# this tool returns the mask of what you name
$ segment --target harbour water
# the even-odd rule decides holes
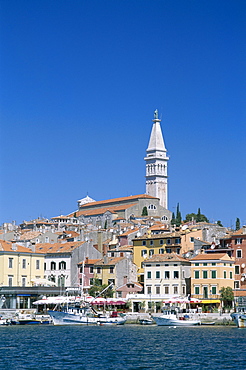
[[[79,369],[88,370],[115,369],[119,370],[154,369],[246,369],[246,329],[239,329],[235,327],[206,327],[202,326],[194,327],[167,327],[132,325],[116,326],[95,326],[91,327],[85,326],[41,326],[13,326],[0,328],[0,369],[8,370],[17,369]]]

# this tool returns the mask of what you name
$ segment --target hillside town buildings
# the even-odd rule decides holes
[[[56,295],[65,294],[66,290],[73,289],[79,294],[88,294],[89,289],[96,281],[103,285],[113,283],[114,297],[131,300],[134,312],[142,308],[159,310],[168,297],[193,297],[199,299],[201,305],[220,306],[220,291],[222,287],[232,287],[237,305],[246,301],[246,227],[234,232],[216,224],[194,221],[178,226],[171,224],[172,213],[168,209],[168,158],[157,110],[154,116],[151,134],[145,157],[146,169],[146,193],[142,194],[97,201],[88,196],[78,201],[76,210],[67,215],[54,216],[50,219],[38,219],[24,222],[19,225],[15,223],[4,223],[0,233],[0,294],[6,297],[5,305],[9,308],[30,308],[33,301],[43,295]]]

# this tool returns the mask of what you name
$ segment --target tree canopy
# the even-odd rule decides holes
[[[239,230],[240,228],[240,219],[238,218],[236,218],[236,230]]]
[[[195,213],[193,213],[187,214],[185,219],[184,222],[196,221],[197,222],[209,222],[208,218],[203,214],[202,215],[201,211],[199,207],[198,210],[197,214]]]
[[[99,279],[94,279],[94,284],[89,288],[88,293],[90,296],[95,297],[101,294],[99,293],[101,292],[109,285],[104,284],[102,286]],[[113,289],[112,288],[108,288],[102,295],[103,297],[108,298],[112,298],[114,293]]]
[[[234,299],[234,295],[233,291],[231,287],[222,287],[220,291],[220,300],[223,301],[224,305],[224,307],[230,307],[232,306],[232,302]]]

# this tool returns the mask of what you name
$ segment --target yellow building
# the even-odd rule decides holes
[[[148,233],[147,235],[133,239],[134,258],[134,262],[138,268],[138,282],[144,282],[144,269],[142,263],[148,258],[155,254],[159,254],[172,253],[181,254],[181,237],[180,233],[174,232],[176,233],[165,233],[154,235]]]
[[[201,299],[203,304],[218,305],[220,304],[220,291],[222,287],[231,287],[233,290],[234,284],[234,260],[225,253],[204,253],[196,256],[190,260],[191,264],[191,295],[196,298]]]
[[[44,277],[44,253],[34,253],[31,249],[18,245],[18,244],[5,241],[0,241],[0,286],[6,286],[10,287],[14,286],[19,287],[31,287],[34,280],[41,279]]]

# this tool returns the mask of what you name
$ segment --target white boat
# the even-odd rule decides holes
[[[91,307],[87,306],[83,307],[70,306],[62,308],[65,310],[61,311],[54,310],[47,311],[52,318],[54,325],[121,325],[125,324],[126,320],[125,314],[119,315],[114,312],[110,313],[108,312],[104,313],[100,313],[95,310]]]
[[[238,312],[232,313],[231,316],[238,328],[246,328],[246,308],[240,308],[239,307]]]
[[[201,325],[201,322],[198,320],[192,320],[186,315],[178,317],[176,312],[177,311],[169,309],[171,310],[164,310],[162,315],[158,316],[154,316],[152,315],[153,320],[155,321],[158,326],[190,326]]]

